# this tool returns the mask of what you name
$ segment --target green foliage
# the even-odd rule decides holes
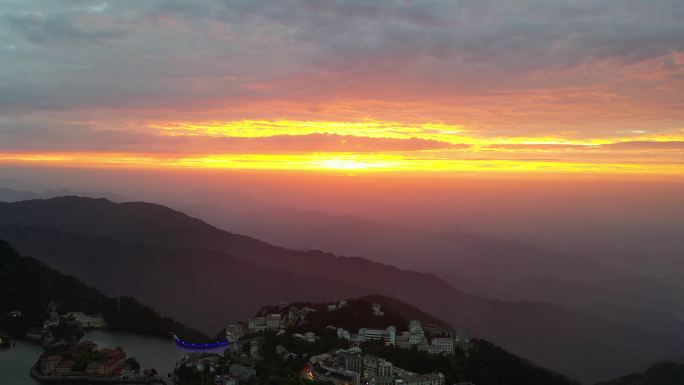
[[[176,385],[205,385],[212,384],[214,378],[207,378],[207,375],[203,372],[201,372],[193,367],[181,366],[175,370],[176,380]]]
[[[132,370],[137,372],[138,371],[139,371],[141,366],[137,360],[133,357],[129,357],[125,362],[130,368]]]

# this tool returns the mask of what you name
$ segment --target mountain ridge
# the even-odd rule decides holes
[[[342,282],[345,286],[335,293],[338,298],[353,296],[342,294],[351,287],[361,287],[364,292],[355,294],[379,294],[399,298],[457,326],[470,328],[476,334],[497,342],[508,350],[529,358],[545,366],[587,381],[612,378],[636,367],[644,367],[651,363],[681,353],[677,339],[575,312],[552,304],[536,302],[508,302],[489,300],[470,295],[454,288],[446,282],[430,275],[412,272],[368,261],[358,257],[338,257],[330,253],[297,251],[271,245],[249,237],[228,233],[194,218],[159,205],[149,205],[143,202],[118,204],[103,200],[71,197],[48,200],[0,204],[0,224],[40,225],[88,235],[107,235],[129,244],[141,243],[146,245],[220,252],[259,265],[274,269],[281,274],[302,276],[297,281],[303,284],[308,280],[321,279],[325,282]],[[49,245],[33,242],[30,231],[24,229],[23,241],[12,240],[20,247],[41,246],[39,259],[54,254]],[[214,266],[220,266],[220,255],[215,255]],[[219,270],[206,265],[205,272]],[[314,292],[317,287],[311,286],[307,290]]]

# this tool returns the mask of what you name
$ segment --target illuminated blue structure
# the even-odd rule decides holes
[[[210,349],[222,347],[227,346],[230,344],[228,340],[206,343],[192,343],[184,341],[174,334],[173,336],[178,346],[189,349]]]

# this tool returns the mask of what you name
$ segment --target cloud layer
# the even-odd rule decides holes
[[[603,151],[679,149],[679,145],[649,142],[679,142],[684,124],[684,10],[679,0],[627,1],[595,0],[435,0],[417,1],[305,0],[91,1],[7,0],[0,11],[0,147],[16,150],[112,150],[158,151],[173,147],[195,151],[204,144],[208,151],[244,152],[305,151],[396,151],[455,150],[464,131],[471,140],[489,140],[491,146],[526,145],[515,138],[555,138],[557,152],[567,152],[567,142],[605,145]],[[216,138],[171,138],[153,128],[172,122],[192,124],[241,121],[247,119],[312,122],[398,122],[408,126],[432,123],[460,127],[454,140],[413,135],[409,129],[403,137],[367,138],[364,132],[312,132],[264,139]]]

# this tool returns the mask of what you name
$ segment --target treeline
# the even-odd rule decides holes
[[[33,258],[20,256],[7,242],[0,240],[0,330],[17,337],[23,336],[30,326],[38,325],[49,316],[47,306],[52,301],[58,301],[60,313],[76,311],[92,314],[101,314],[107,322],[110,329],[170,338],[173,332],[185,339],[202,342],[208,341],[208,337],[197,331],[187,327],[168,317],[162,317],[150,308],[129,297],[111,298],[84,283],[77,278],[60,273]],[[9,312],[18,310],[23,313],[23,317],[10,317]]]

